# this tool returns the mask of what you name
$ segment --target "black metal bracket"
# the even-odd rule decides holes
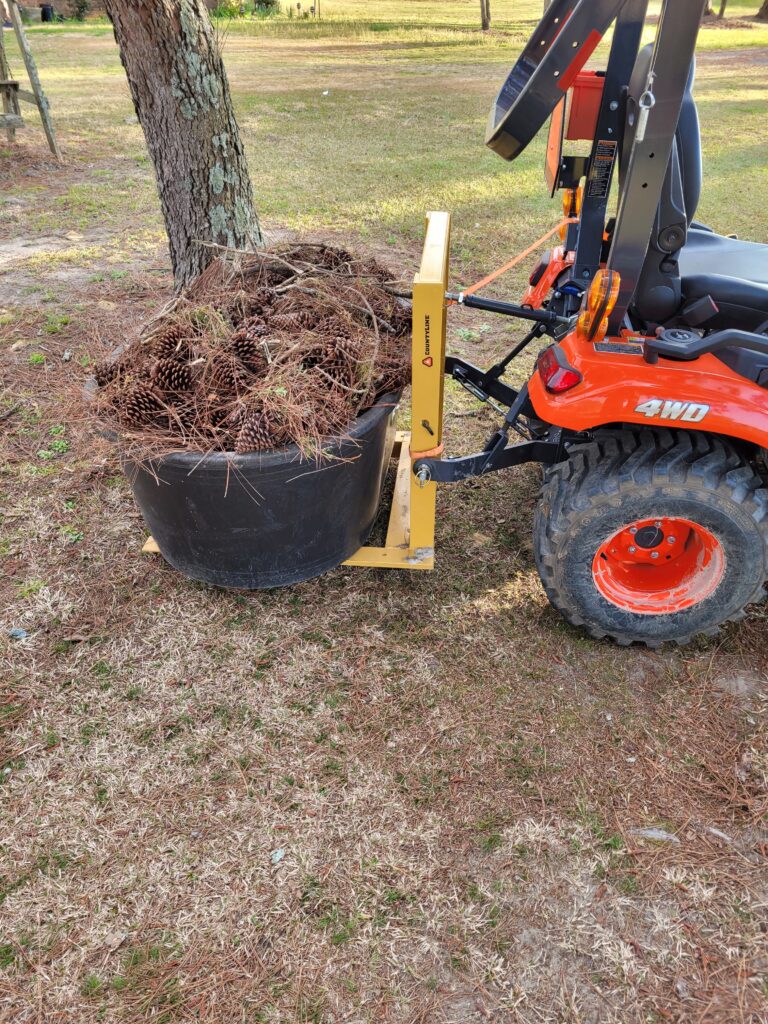
[[[438,459],[428,458],[417,460],[414,465],[414,474],[423,482],[453,483],[472,477],[478,477],[500,470],[532,461],[552,464],[563,459],[563,446],[561,432],[557,429],[548,440],[535,439],[512,445],[506,445],[506,436],[500,451],[482,452],[466,456]]]
[[[415,460],[412,471],[422,484],[430,481],[449,483],[483,475],[526,462],[534,461],[553,463],[562,460],[564,446],[563,431],[559,428],[551,428],[549,437],[545,439],[537,438],[512,445],[508,445],[509,433],[529,405],[527,384],[518,393],[496,381],[495,384],[514,396],[501,427],[492,434],[482,451],[471,455],[452,458],[426,458]],[[446,363],[446,371],[467,370],[482,377],[482,371],[450,356]]]
[[[500,378],[506,370],[508,365],[530,344],[530,342],[547,334],[547,327],[543,324],[535,324],[525,337],[521,340],[497,363],[485,372],[482,382],[483,386],[493,380]]]
[[[569,188],[574,189],[578,187],[581,181],[587,173],[589,160],[588,156],[577,156],[561,155],[561,159],[556,189]]]
[[[491,398],[507,407],[511,407],[519,392],[490,375],[492,371],[484,371],[470,363],[458,357],[447,356],[445,362],[445,373],[453,378],[466,390],[481,402],[488,402]]]

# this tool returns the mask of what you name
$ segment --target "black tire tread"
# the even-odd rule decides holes
[[[569,532],[571,516],[587,509],[595,497],[617,495],[650,484],[684,486],[690,483],[714,491],[725,489],[730,499],[744,508],[758,526],[768,548],[768,492],[762,479],[724,438],[696,431],[646,428],[597,431],[591,440],[570,445],[567,459],[548,468],[545,472],[541,498],[534,518],[534,544],[540,576],[549,601],[571,625],[582,629],[595,639],[610,638],[622,647],[638,641],[637,637],[599,629],[586,622],[557,585],[555,568]],[[761,600],[766,595],[764,580],[756,587],[748,600],[723,622],[743,620],[746,607]],[[691,641],[695,633],[675,638],[674,642],[681,646]],[[651,648],[668,641],[645,638],[640,641]],[[722,624],[702,632],[716,636]]]

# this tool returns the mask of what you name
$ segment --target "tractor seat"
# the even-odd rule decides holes
[[[670,324],[678,323],[707,330],[726,327],[754,330],[768,322],[768,245],[745,241],[720,235],[695,221],[702,185],[701,139],[698,115],[693,95],[695,63],[691,67],[653,233],[633,305],[640,318],[649,323]],[[639,52],[629,87],[627,117],[619,170],[622,188],[634,133],[639,97],[645,87],[652,56],[652,46],[646,46]],[[683,246],[676,253],[660,248],[657,241],[668,227],[678,227]],[[718,311],[708,303],[709,296]]]
[[[684,309],[699,299],[710,296],[720,311],[700,325],[707,328],[736,327],[752,331],[768,322],[768,245],[726,237],[701,227],[690,227],[686,243],[678,255]]]

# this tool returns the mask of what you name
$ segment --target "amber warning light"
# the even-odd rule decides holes
[[[577,332],[584,341],[599,342],[607,334],[609,317],[617,302],[620,286],[620,277],[617,272],[602,268],[597,273],[584,298],[581,312],[578,319]]]

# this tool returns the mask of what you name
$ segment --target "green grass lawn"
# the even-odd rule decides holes
[[[501,31],[486,36],[473,29],[466,4],[392,3],[376,6],[377,22],[352,21],[368,8],[350,1],[331,8],[341,20],[318,24],[276,22],[232,22],[221,35],[261,216],[292,228],[351,230],[384,243],[394,240],[418,241],[426,208],[448,208],[455,214],[458,266],[471,259],[474,270],[501,259],[551,224],[559,213],[542,188],[543,142],[536,143],[511,167],[481,145],[489,105],[531,26],[538,4],[498,4],[497,21]],[[66,28],[30,32],[63,141],[75,162],[85,154],[106,153],[119,134],[119,154],[130,161],[110,181],[108,168],[60,195],[53,179],[54,203],[33,213],[38,230],[48,230],[61,222],[62,205],[78,230],[129,214],[160,229],[140,127],[130,125],[132,110],[119,60],[106,27]],[[750,234],[765,227],[764,213],[723,199],[757,194],[765,187],[766,163],[758,159],[767,81],[729,60],[706,63],[698,87],[708,178],[700,214],[722,228]],[[768,47],[767,27],[746,29],[703,29],[704,45]],[[83,91],[102,97],[97,109],[83,102]],[[362,27],[360,33],[345,33],[351,24]]]
[[[113,451],[82,427],[79,392],[93,356],[125,339],[171,295],[168,256],[151,167],[107,24],[32,29],[29,34],[67,161],[60,170],[51,163],[34,117],[14,148],[0,141],[0,655],[0,1021],[75,1024],[343,1024],[633,1024],[750,1022],[766,1020],[766,613],[756,606],[745,621],[681,651],[622,650],[588,640],[562,623],[546,602],[533,565],[530,533],[539,479],[533,466],[438,491],[437,568],[431,575],[341,569],[289,590],[236,594],[194,584],[139,551],[145,532]],[[328,0],[321,24],[283,18],[218,26],[260,213],[268,232],[302,231],[374,252],[408,278],[417,268],[426,209],[450,209],[454,216],[453,279],[468,283],[507,259],[557,221],[560,207],[544,194],[541,141],[510,166],[482,146],[487,112],[541,4],[494,1],[494,32],[481,35],[471,2]],[[758,5],[731,1],[728,14],[740,27],[703,27],[698,82],[706,177],[699,217],[724,232],[768,240],[766,146],[768,28],[744,21]],[[450,348],[489,365],[515,337],[514,326],[452,311]],[[497,418],[452,385],[445,395],[449,451],[469,451],[482,442]],[[523,267],[495,290],[516,297],[526,274]],[[662,829],[679,842],[638,836],[642,828]]]

